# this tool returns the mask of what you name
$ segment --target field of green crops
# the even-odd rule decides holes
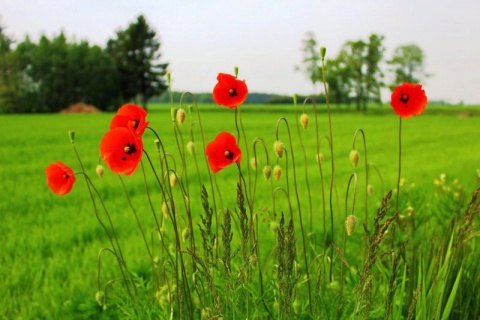
[[[106,168],[104,178],[97,177],[95,170],[99,157],[99,142],[109,125],[112,114],[85,114],[0,115],[0,178],[1,182],[0,223],[0,267],[2,278],[0,289],[0,319],[66,319],[101,318],[103,313],[96,302],[98,257],[99,250],[109,246],[109,241],[95,215],[85,181],[80,173],[70,195],[58,197],[49,190],[45,182],[45,166],[57,160],[67,163],[76,172],[82,171],[67,135],[69,130],[75,130],[75,144],[87,172],[108,207],[131,272],[148,278],[150,261],[135,218],[130,209],[118,178]],[[401,196],[400,215],[409,208],[415,211],[419,230],[447,229],[453,213],[462,211],[480,182],[480,114],[476,108],[465,108],[428,106],[423,115],[402,120],[402,160],[401,175],[405,189]],[[369,198],[369,209],[372,218],[384,194],[397,188],[399,129],[399,118],[387,106],[364,114],[352,112],[332,112],[332,122],[335,169],[334,221],[337,234],[334,240],[340,247],[345,215],[345,197],[350,176],[354,172],[358,174],[358,193],[355,211],[359,218],[354,240],[357,244],[346,250],[345,257],[352,267],[361,268],[361,258],[354,257],[363,240],[362,218],[365,205],[365,159],[367,155],[370,170],[369,183],[373,191]],[[250,165],[253,139],[263,138],[273,167],[276,162],[273,151],[278,118],[285,117],[278,124],[278,139],[283,141],[288,151],[292,147],[296,171],[292,171],[293,163],[286,164],[282,158],[283,178],[273,182],[273,186],[288,188],[285,177],[290,176],[291,200],[296,208],[293,186],[298,186],[302,203],[307,203],[307,182],[312,196],[313,217],[304,207],[304,225],[307,231],[321,234],[323,227],[320,213],[322,204],[320,178],[316,165],[316,143],[315,116],[310,105],[306,109],[309,119],[308,129],[296,128],[301,109],[294,113],[292,106],[266,106],[244,105],[240,112],[248,148],[244,147],[244,138],[240,141],[243,152],[241,168],[251,191],[255,174]],[[169,105],[152,105],[147,119],[158,134],[167,152],[178,159],[178,144],[185,146],[193,137],[199,168],[198,173],[192,156],[186,153],[187,171],[181,178],[188,181],[194,224],[193,235],[201,237],[197,228],[202,210],[199,191],[201,184],[209,185],[208,168],[203,158],[202,139],[196,113],[187,111],[187,118],[179,133],[174,134]],[[285,201],[278,200],[277,216],[273,216],[270,183],[264,181],[261,171],[266,163],[265,153],[258,143],[258,173],[255,206],[259,213],[259,229],[266,245],[274,246],[275,236],[268,236],[272,219],[279,220],[279,212],[288,210]],[[155,224],[146,196],[142,171],[140,167],[135,174],[123,178],[142,227],[150,242]],[[234,111],[209,105],[199,107],[206,142],[213,140],[218,132],[227,131],[237,135]],[[214,176],[222,195],[221,206],[235,210],[238,169],[231,165]],[[160,215],[162,203],[148,163],[143,160],[155,211]],[[105,254],[102,259],[102,284],[118,275],[114,259]],[[356,129],[362,129],[366,138],[366,151],[361,136],[357,137],[356,148],[360,154],[359,166],[355,169],[348,159]],[[143,137],[144,147],[156,165],[159,161],[154,142],[155,137],[148,129]],[[319,136],[328,135],[328,119],[325,107],[319,106],[317,112]],[[324,138],[321,149],[324,158],[325,187],[329,184],[331,155]],[[414,240],[418,246],[435,241],[417,232]],[[259,260],[265,264],[269,261],[272,248],[264,248]],[[480,315],[479,306],[469,302],[470,314]],[[305,158],[300,145],[298,129],[305,144]],[[186,227],[186,219],[179,211],[179,223]],[[473,223],[474,233],[479,231],[477,214]],[[454,314],[462,310],[453,310],[450,316],[454,319],[464,319]],[[302,311],[308,311],[304,296],[299,295],[303,300]],[[478,257],[478,241],[475,241],[477,255],[472,255],[470,262]],[[347,280],[344,295],[354,294],[354,290],[348,291]],[[479,286],[478,279],[469,290]],[[179,173],[181,164],[176,160],[177,169]],[[298,233],[297,240],[301,246],[301,237]],[[371,318],[377,317],[373,309]],[[233,318],[227,312],[226,319]],[[301,253],[297,259],[302,263]]]

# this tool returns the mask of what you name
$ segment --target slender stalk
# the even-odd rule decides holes
[[[323,54],[321,59],[322,65],[322,81],[324,85],[325,95],[327,108],[329,129],[329,134],[330,144],[329,142],[331,157],[331,170],[330,189],[329,200],[331,219],[332,242],[333,244],[335,239],[334,236],[334,223],[333,219],[334,215],[333,208],[333,194],[335,171],[334,161],[333,142],[333,136],[331,116],[331,109],[330,105],[328,92],[325,75],[325,63]],[[333,247],[331,251],[330,262],[330,283],[333,279]]]
[[[289,126],[287,121],[284,117],[278,118],[276,129],[276,140],[278,141],[279,124],[283,121],[286,126],[288,135],[292,160],[293,182],[297,204],[298,216],[299,216],[300,228],[302,236],[303,250],[303,256],[305,265],[305,269],[307,278],[307,282],[309,298],[309,302],[310,313],[313,313],[312,305],[311,282],[309,267],[306,249],[307,248],[304,228],[302,216],[301,206],[299,196],[298,185],[296,173],[296,168],[291,135]],[[288,173],[286,174],[287,180],[287,188],[288,186]],[[285,149],[285,156],[287,159],[287,153]]]

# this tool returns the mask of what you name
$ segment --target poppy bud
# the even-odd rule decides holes
[[[320,46],[320,55],[322,59],[324,59],[326,54],[326,47],[322,46],[321,48]]]
[[[354,167],[357,167],[359,159],[359,154],[357,150],[355,149],[353,149],[350,153],[349,157],[351,162]]]
[[[160,141],[159,139],[155,139],[154,142],[158,152],[159,150],[160,152],[161,144],[160,146]]]
[[[71,130],[68,131],[69,138],[71,143],[74,143],[75,137],[75,131]]]
[[[275,165],[274,170],[273,168],[273,173],[276,180],[279,181],[281,177],[282,171],[281,167],[279,165]]]
[[[277,233],[279,226],[278,222],[274,221],[271,221],[270,224],[270,229],[273,234],[277,234]]]
[[[345,227],[347,232],[347,235],[352,235],[355,229],[356,224],[357,220],[355,216],[351,215],[349,215],[345,223]]]
[[[257,263],[257,256],[254,254],[253,254],[249,256],[249,263],[252,268],[256,268],[255,267]]]
[[[285,148],[283,142],[276,140],[274,144],[274,150],[278,158],[282,158],[283,156],[284,150]]]
[[[322,164],[324,159],[324,157],[322,153],[318,153],[316,156],[317,163]]]
[[[186,147],[188,152],[192,155],[194,154],[195,146],[193,141],[190,141],[188,142]]]
[[[104,302],[104,292],[99,290],[100,291],[97,291],[95,296],[96,300],[99,305],[99,306],[103,306]]]
[[[163,201],[161,210],[164,217],[164,218],[168,218],[169,213],[169,209],[165,201],[164,203]]]
[[[179,108],[176,113],[176,118],[179,125],[183,125],[184,122],[186,117],[186,113],[183,108]]]
[[[173,171],[170,175],[169,179],[171,188],[174,188],[177,182],[177,176]]]
[[[301,304],[296,298],[295,301],[293,303],[293,309],[295,314],[299,314],[301,310]]]
[[[373,194],[373,187],[370,183],[367,187],[367,194],[370,196],[374,195]]]
[[[300,121],[303,128],[306,129],[308,125],[308,121],[309,121],[308,117],[306,113],[303,113],[300,118]]]
[[[183,242],[185,242],[189,239],[190,235],[190,230],[188,227],[186,228],[182,231],[182,238]]]
[[[256,158],[254,157],[253,157],[250,162],[250,163],[252,167],[256,172],[257,168],[258,163]]]
[[[101,178],[103,177],[104,173],[104,167],[100,164],[99,163],[96,167],[96,174]]]
[[[263,170],[263,175],[265,180],[268,181],[271,175],[271,172],[272,170],[270,165],[266,165]]]

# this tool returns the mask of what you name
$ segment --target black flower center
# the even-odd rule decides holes
[[[135,144],[126,144],[123,149],[125,154],[128,155],[130,155],[136,153],[136,148]],[[121,160],[126,161],[127,159],[127,157],[126,156],[122,156]]]
[[[409,100],[409,96],[407,94],[403,93],[402,93],[400,97],[400,101],[404,103],[407,103]]]
[[[237,96],[237,92],[235,88],[230,88],[228,92],[230,97],[232,98],[233,97]]]
[[[139,125],[139,121],[138,120],[134,120],[132,121],[133,125],[132,123],[133,129],[137,129]]]
[[[63,176],[64,179],[67,180],[70,178],[70,175],[65,173]]]
[[[232,151],[228,150],[227,149],[224,153],[225,158],[230,159],[228,160],[232,160],[234,156],[234,153]]]

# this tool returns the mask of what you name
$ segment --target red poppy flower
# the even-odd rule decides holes
[[[219,73],[217,77],[218,82],[215,86],[213,90],[213,100],[218,104],[230,108],[235,108],[241,104],[245,101],[248,93],[248,89],[244,80],[239,80],[235,77],[229,74]]]
[[[210,168],[215,173],[227,166],[235,162],[238,163],[240,162],[242,156],[241,151],[236,142],[235,137],[231,134],[227,132],[221,132],[216,136],[215,140],[209,143],[205,149],[205,153],[207,157]]]
[[[143,150],[142,140],[134,133],[132,129],[125,127],[116,127],[105,134],[102,139],[100,146],[100,153],[102,158],[110,169],[117,174],[123,174],[130,175],[135,171],[141,158]]]
[[[395,112],[402,118],[406,118],[410,117],[414,115],[420,115],[424,110],[427,104],[427,98],[421,84],[404,83],[396,87],[392,93],[390,103]]]
[[[76,180],[72,169],[60,161],[56,161],[55,163],[47,166],[45,170],[47,184],[54,193],[58,195],[63,195],[68,194],[71,190]]]
[[[148,124],[149,123],[145,121],[147,113],[145,109],[133,104],[126,104],[119,108],[116,115],[113,118],[110,124],[110,130],[119,127],[129,127],[133,129],[135,133],[139,136],[143,134]]]

